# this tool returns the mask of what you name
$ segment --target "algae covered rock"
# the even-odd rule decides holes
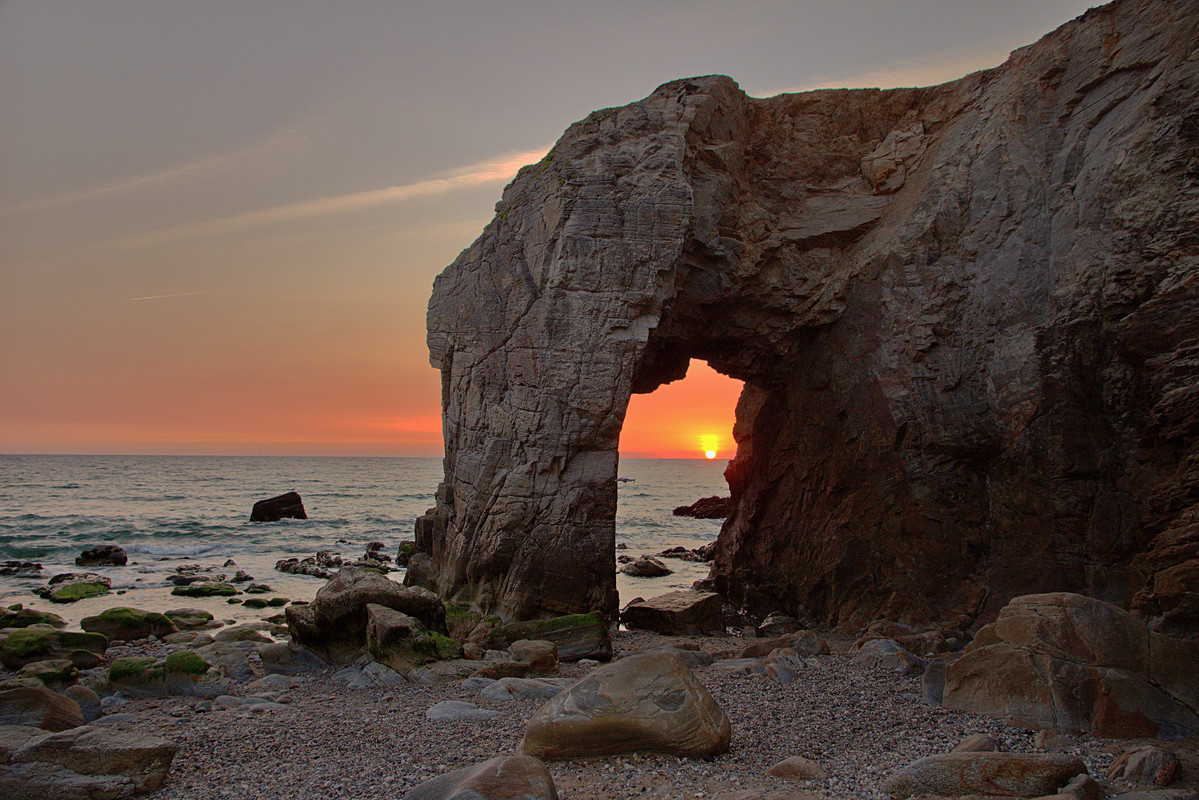
[[[690,758],[706,758],[727,751],[732,731],[728,717],[677,654],[657,651],[624,658],[598,669],[545,704],[528,723],[521,747],[523,753],[547,760],[581,758],[637,752],[656,752]]]
[[[63,686],[75,683],[78,678],[79,671],[73,662],[68,659],[54,659],[52,660],[38,661],[27,664],[19,669],[16,675],[17,679],[31,678],[44,685],[50,685]]]
[[[55,659],[69,659],[77,668],[84,669],[98,666],[108,645],[108,639],[101,634],[95,633],[66,631],[38,628],[24,628],[5,635],[0,646],[0,662],[11,668],[17,669],[29,663]]]
[[[25,608],[19,603],[4,609],[0,609],[0,629],[7,628],[24,628],[35,624],[48,625],[57,628],[66,628],[66,621],[60,616],[51,612],[38,611],[31,608]]]
[[[172,653],[164,658],[145,656],[122,657],[113,661],[108,670],[107,677],[109,686],[131,696],[153,697],[179,694],[186,695],[207,696],[219,694],[218,685],[218,676],[206,659],[194,652],[185,650]]]
[[[92,573],[65,573],[51,577],[47,585],[34,590],[35,594],[54,603],[69,603],[109,593],[111,583],[108,578]]]
[[[419,620],[396,610],[375,604],[367,604],[367,650],[374,660],[403,675],[407,675],[415,668],[433,662],[462,657],[462,645],[455,640],[435,631],[429,631]]]
[[[85,631],[104,634],[111,641],[122,641],[142,639],[150,635],[161,637],[178,631],[177,627],[171,619],[164,614],[127,607],[113,607],[103,611],[98,615],[83,618],[79,626]]]
[[[586,658],[608,661],[612,656],[612,645],[607,622],[603,614],[597,611],[586,614],[569,615],[539,620],[533,620],[502,625],[489,632],[484,643],[488,649],[507,649],[514,642],[521,640],[540,640],[552,642],[557,648],[560,661],[576,661]]]
[[[203,609],[182,608],[169,610],[164,613],[179,630],[193,630],[211,627],[214,619],[213,614]]]
[[[120,546],[112,544],[100,544],[83,551],[75,560],[76,566],[124,566],[127,562],[127,554]]]

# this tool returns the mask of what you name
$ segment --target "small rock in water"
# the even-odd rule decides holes
[[[250,518],[251,522],[270,521],[277,521],[285,518],[308,519],[301,497],[297,492],[287,492],[287,493],[268,499],[257,501],[253,506]]]
[[[659,560],[651,556],[643,556],[637,560],[622,567],[620,571],[634,577],[661,577],[672,574],[673,570],[669,569]]]
[[[121,547],[111,544],[100,544],[81,553],[75,560],[76,566],[124,566],[127,562],[127,555]]]

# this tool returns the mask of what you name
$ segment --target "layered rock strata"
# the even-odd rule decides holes
[[[431,555],[440,594],[507,618],[616,609],[613,550],[618,441],[629,397],[683,376],[692,357],[746,383],[736,413],[737,454],[726,472],[735,506],[721,533],[713,574],[715,587],[736,605],[855,629],[877,616],[964,627],[992,618],[1013,595],[1066,589],[1133,605],[1165,631],[1194,632],[1199,625],[1199,64],[1199,1],[1121,0],[1090,12],[1013,55],[1004,65],[929,89],[832,90],[751,99],[724,76],[674,81],[628,107],[599,111],[571,127],[543,160],[517,174],[481,237],[437,278],[427,314],[431,361],[442,373],[446,459],[436,507],[417,523],[418,549]]]

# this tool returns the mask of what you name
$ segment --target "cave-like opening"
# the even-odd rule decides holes
[[[637,596],[646,598],[689,587],[695,582],[708,576],[710,562],[694,556],[668,558],[658,555],[664,551],[681,547],[694,554],[715,542],[724,519],[674,515],[673,509],[713,496],[728,497],[729,490],[722,473],[737,449],[732,435],[736,405],[744,383],[719,373],[701,360],[691,360],[685,378],[665,383],[650,393],[632,394],[621,431],[616,521],[617,588],[622,605]],[[657,557],[673,573],[657,577],[636,576],[621,571],[626,565],[645,555]]]

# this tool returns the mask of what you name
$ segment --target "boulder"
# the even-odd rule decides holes
[[[567,687],[563,685],[561,680],[554,681],[514,677],[503,677],[497,680],[492,681],[480,691],[479,697],[489,700],[534,699],[546,699],[553,698]]]
[[[108,578],[92,573],[63,573],[51,577],[47,585],[34,590],[35,594],[54,603],[69,603],[109,593],[111,583]]]
[[[907,675],[919,675],[924,671],[925,663],[893,640],[889,639],[875,639],[867,642],[852,656],[852,662],[861,666],[879,668]]]
[[[84,567],[97,566],[124,566],[127,562],[127,555],[121,547],[111,544],[100,544],[84,551],[75,559],[75,565]]]
[[[622,612],[620,621],[629,627],[650,630],[667,635],[700,635],[724,631],[723,600],[719,594],[682,590],[668,593],[646,600],[630,603]]]
[[[194,645],[194,653],[217,670],[221,676],[237,681],[246,682],[254,680],[256,676],[249,662],[246,646],[235,643],[215,642],[202,645]]]
[[[12,725],[29,726],[49,731],[67,730],[84,724],[83,713],[79,703],[70,697],[43,687],[22,687],[0,691],[0,725]]]
[[[51,612],[44,612],[22,607],[20,603],[8,608],[0,608],[0,629],[9,628],[24,628],[33,625],[47,625],[57,628],[66,628],[66,621],[60,616]]]
[[[103,634],[111,641],[121,641],[143,639],[150,635],[161,637],[178,631],[177,627],[169,617],[163,614],[127,607],[114,607],[103,610],[99,615],[82,618],[80,627],[85,631]]]
[[[540,760],[528,756],[516,755],[496,757],[480,764],[449,772],[418,785],[403,796],[403,800],[532,800],[557,800],[558,796],[552,778],[544,764]]]
[[[760,638],[778,637],[797,632],[804,627],[794,617],[778,612],[773,612],[755,629],[755,635]]]
[[[994,624],[982,628],[960,658],[947,666],[944,701],[947,708],[991,715],[1027,729],[1055,729],[1107,738],[1178,738],[1199,735],[1199,647],[1149,630],[1144,622],[1112,604],[1074,594],[1055,593],[1017,597],[1004,607]]]
[[[76,701],[79,705],[83,715],[84,724],[89,724],[99,718],[102,713],[101,698],[92,688],[78,684],[64,688],[62,693]]]
[[[417,552],[415,540],[404,540],[398,546],[395,561],[396,567],[403,568],[407,567],[412,556]]]
[[[449,700],[436,703],[426,711],[426,716],[430,721],[442,722],[469,721],[473,722],[486,721],[500,716],[500,712],[487,709],[483,709],[472,703],[464,701]]]
[[[126,697],[159,697],[171,695],[186,695],[204,697],[212,697],[220,694],[222,688],[216,670],[210,670],[210,663],[196,652],[184,650],[170,653],[164,659],[150,656],[129,656],[116,659],[108,666],[107,678],[109,689],[118,690]]]
[[[678,655],[662,652],[651,652],[624,658],[596,670],[542,706],[528,723],[521,746],[522,752],[548,761],[638,752],[657,752],[688,758],[706,758],[727,751],[732,733],[728,717]]]
[[[1055,794],[1075,776],[1086,773],[1086,767],[1078,757],[1061,754],[1037,754],[994,752],[963,752],[931,756],[917,760],[893,775],[882,784],[882,791],[899,800],[917,795],[941,795],[949,797],[968,795],[1001,795],[1031,798]]]
[[[46,686],[55,686],[59,687],[77,682],[79,671],[70,659],[53,659],[55,660],[38,661],[27,664],[19,669],[15,677],[19,679],[30,678]]]
[[[1106,773],[1108,780],[1122,780],[1137,785],[1164,787],[1169,786],[1180,772],[1181,766],[1178,756],[1171,752],[1152,746],[1143,746],[1126,751],[1113,761]]]
[[[7,560],[0,563],[0,576],[35,577],[39,577],[42,571],[42,566],[40,563],[28,562],[23,562],[16,560]]]
[[[223,582],[203,581],[177,586],[171,590],[171,595],[187,597],[203,597],[234,596],[240,593],[232,584]]]
[[[212,627],[214,618],[210,612],[202,609],[181,608],[163,612],[179,630],[197,630]]]
[[[372,604],[400,612],[416,619],[431,633],[445,634],[445,606],[436,595],[424,588],[404,586],[372,571],[351,565],[343,567],[317,593],[312,603],[305,606],[290,605],[286,610],[288,629],[295,640],[331,663],[351,661],[364,653],[367,647],[367,606]]]
[[[12,753],[6,766],[0,773],[0,796],[15,798],[45,798],[49,800],[92,800],[96,798],[125,798],[153,791],[164,783],[177,745],[160,737],[90,726],[83,726],[60,732],[30,738]]]
[[[96,633],[78,632],[39,628],[23,628],[0,636],[0,663],[15,669],[36,661],[60,659],[69,659],[78,669],[86,669],[98,666],[108,645],[108,640],[104,635]]]
[[[952,748],[951,752],[955,753],[964,752],[991,752],[1000,751],[1001,747],[992,737],[985,734],[973,734],[962,739]]]
[[[401,675],[407,675],[414,669],[430,662],[462,657],[462,647],[458,642],[441,633],[428,630],[420,620],[391,608],[371,603],[367,605],[367,624],[366,631],[367,651],[375,661],[388,667]]]
[[[623,573],[635,577],[654,578],[673,574],[673,571],[657,558],[648,555],[644,555],[631,562],[626,564],[619,569]]]
[[[301,519],[308,519],[302,499],[297,492],[288,492],[278,496],[258,501],[254,503],[250,517],[250,522],[270,522],[286,518]]]
[[[423,587],[432,590],[436,590],[436,571],[432,558],[428,553],[416,552],[409,557],[404,578],[404,586]]]
[[[772,639],[753,643],[742,650],[740,658],[760,658],[768,655],[776,649],[785,648],[793,649],[802,656],[808,657],[824,655],[828,655],[830,651],[827,641],[815,631],[804,630]]]
[[[292,642],[276,642],[261,645],[256,649],[262,662],[264,670],[268,673],[286,675],[299,675],[325,668],[325,662],[309,650]]]
[[[552,675],[558,671],[559,661],[557,646],[553,642],[544,640],[519,640],[512,643],[508,649],[513,661],[528,666],[528,671],[533,674],[544,675]]]
[[[599,611],[586,614],[570,615],[501,625],[487,632],[482,643],[487,649],[507,649],[513,642],[521,640],[542,640],[552,642],[556,647],[560,661],[576,661],[586,658],[608,661],[612,656],[612,644],[606,619]]]

